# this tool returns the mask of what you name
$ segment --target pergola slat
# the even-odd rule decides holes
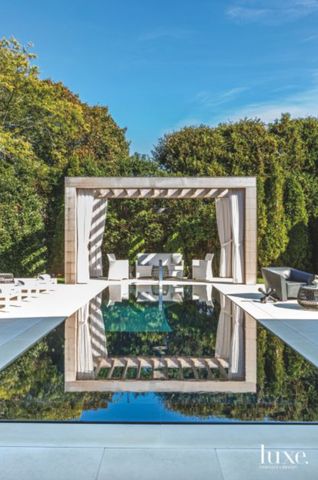
[[[122,378],[123,379],[125,379],[127,375],[127,372],[129,367],[129,363],[127,360],[123,371]]]
[[[219,369],[221,376],[221,378],[227,379],[228,377],[228,375],[226,371],[222,365],[218,360],[217,358],[216,360],[218,364]]]
[[[125,189],[117,188],[112,188],[110,189],[100,189],[97,194],[98,198],[123,199],[150,198],[157,199],[155,198],[172,199],[198,199],[223,197],[227,195],[229,189],[205,188],[185,188],[173,189],[169,188],[151,189],[140,188],[136,189],[124,188]]]
[[[151,368],[158,369],[167,367],[171,369],[180,368],[192,368],[193,364],[195,368],[204,369],[208,366],[212,368],[226,367],[228,365],[223,360],[210,357],[188,357],[176,356],[172,357],[168,356],[158,357],[128,356],[121,357],[108,357],[99,359],[98,369],[116,367],[124,367],[128,366],[129,369],[131,367],[138,368],[140,364],[142,368]]]
[[[140,360],[139,363],[137,371],[137,377],[135,378],[140,379],[142,367],[142,363]]]
[[[115,368],[115,362],[112,362],[112,364],[109,371],[107,375],[107,378],[108,380],[111,379]]]

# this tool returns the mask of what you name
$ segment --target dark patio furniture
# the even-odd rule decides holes
[[[277,299],[281,301],[285,301],[289,299],[297,299],[298,293],[301,286],[306,285],[310,285],[313,281],[316,275],[293,268],[287,267],[269,267],[267,268],[262,268],[262,275],[264,279],[266,291],[270,289],[274,291],[274,294]]]
[[[258,288],[258,291],[263,294],[261,298],[260,301],[262,303],[274,302],[273,303],[277,302],[278,299],[277,299],[275,290],[271,288],[269,289]]]
[[[152,278],[157,279],[159,279],[160,275],[160,266],[153,266],[152,269]],[[161,265],[163,278],[164,279],[169,277],[169,271],[168,266],[164,265],[162,267]]]
[[[318,287],[317,283],[312,285],[308,285],[300,287],[297,300],[298,300],[299,305],[300,305],[304,308],[314,310],[318,310]]]

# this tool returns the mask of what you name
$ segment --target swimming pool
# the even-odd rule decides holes
[[[13,420],[101,422],[191,422],[199,423],[224,422],[318,422],[318,373],[316,368],[276,337],[249,317],[245,318],[214,291],[211,285],[165,285],[151,284],[130,286],[126,283],[110,285],[91,305],[91,323],[88,328],[70,318],[0,373],[0,419],[4,421]]]

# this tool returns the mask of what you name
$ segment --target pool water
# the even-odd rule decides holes
[[[315,367],[259,324],[228,308],[210,285],[142,285],[130,286],[118,284],[107,289],[95,303],[89,329],[70,320],[53,331],[0,373],[0,417],[2,421],[13,420],[101,422],[192,422],[196,423],[225,422],[318,422],[318,372]]]

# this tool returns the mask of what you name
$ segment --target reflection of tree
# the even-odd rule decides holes
[[[188,299],[181,303],[169,303],[164,306],[164,312],[169,325],[172,331],[168,333],[161,333],[159,328],[157,333],[141,332],[137,333],[131,332],[107,332],[107,342],[110,355],[146,355],[153,354],[153,347],[159,345],[167,344],[167,355],[191,355],[196,356],[205,355],[214,356],[215,335],[217,320],[217,316],[213,309],[205,304],[198,304]],[[126,304],[133,309],[132,321],[133,323],[137,307],[142,309],[146,306],[132,305]],[[154,304],[149,311],[154,315],[156,310],[160,313],[158,308],[158,304]],[[129,328],[133,330],[133,324]]]
[[[318,421],[318,376],[317,369],[309,363],[279,339],[271,334],[263,328],[258,327],[258,394],[182,394],[178,393],[172,394],[160,394],[167,408],[181,413],[187,416],[197,416],[202,418],[213,417],[236,419],[250,421],[257,420],[261,421],[265,419],[277,421]]]
[[[297,421],[318,421],[318,376],[316,368],[263,328],[258,327],[257,343],[258,359],[258,394],[224,394],[220,393],[188,394],[176,393],[159,395],[167,409],[181,413],[188,417],[195,416],[203,420],[209,417],[250,421],[256,420]],[[109,393],[65,393],[63,373],[63,327],[60,327],[35,346],[13,364],[0,373],[0,419],[69,420],[78,419],[83,411],[99,408],[106,408],[112,397]],[[209,352],[213,349],[216,324],[215,317],[206,305],[202,304],[199,308],[193,306],[189,300],[183,304],[175,304],[169,307],[169,323],[174,331],[168,334],[168,350],[186,355],[195,350],[197,354]],[[166,334],[155,333],[121,334],[112,332],[111,348],[119,346],[129,354],[134,355],[140,353],[147,354],[150,345],[163,344]],[[118,342],[125,340],[122,346]]]
[[[106,407],[111,395],[96,393],[64,393],[64,387],[63,364],[64,363],[63,344],[64,326],[61,326],[36,345],[14,363],[0,373],[0,419],[7,419],[63,420],[78,419],[84,409],[92,409]]]

